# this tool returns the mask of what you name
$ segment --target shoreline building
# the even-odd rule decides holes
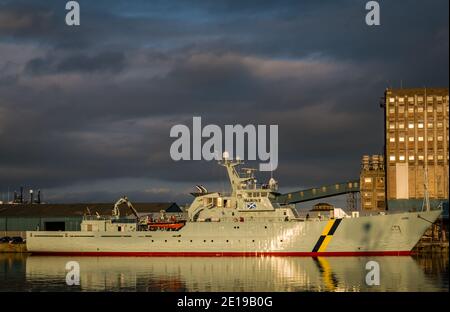
[[[413,89],[386,89],[384,101],[385,117],[385,153],[387,209],[391,210],[402,209],[422,209],[427,187],[430,204],[433,208],[442,203],[448,205],[449,179],[449,115],[449,103],[448,88],[417,88]]]
[[[25,231],[34,231],[38,229],[46,231],[80,231],[80,225],[84,217],[89,215],[96,216],[107,216],[111,215],[114,203],[75,203],[73,204],[4,204],[0,205],[0,236],[20,236],[25,237]],[[182,209],[175,203],[171,202],[164,203],[132,203],[140,215],[153,214],[158,215],[162,211],[171,214],[178,214],[182,213]],[[133,217],[127,206],[123,204],[119,206],[124,218]]]

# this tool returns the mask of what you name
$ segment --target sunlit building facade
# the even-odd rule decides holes
[[[385,142],[387,187],[386,192],[387,200],[423,200],[425,196],[425,185],[427,185],[429,198],[437,202],[441,200],[448,200],[449,178],[449,169],[448,165],[449,159],[449,103],[448,88],[418,88],[416,89],[387,89],[385,93],[385,109],[386,133]]]
[[[384,159],[383,155],[364,155],[361,164],[360,181],[361,205],[364,210],[385,210],[386,206],[385,199],[385,176]]]

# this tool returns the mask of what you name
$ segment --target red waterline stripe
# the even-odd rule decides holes
[[[413,253],[410,251],[364,251],[360,252],[32,252],[32,254],[37,255],[66,256],[118,256],[141,257],[221,257],[230,257],[237,256],[241,257],[243,256],[247,257],[258,256],[303,256],[307,257],[340,256],[407,256]]]

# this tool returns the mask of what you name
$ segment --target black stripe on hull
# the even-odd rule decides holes
[[[327,235],[333,235],[335,232],[337,228],[342,220],[343,219],[336,219]]]
[[[326,235],[321,235],[318,240],[313,249],[312,252],[317,252],[319,249],[321,245],[326,237]]]

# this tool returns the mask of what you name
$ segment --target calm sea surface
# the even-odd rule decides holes
[[[299,257],[138,257],[52,257],[30,256],[22,254],[0,254],[0,291],[149,291],[153,292],[168,291],[356,291],[449,291],[448,254],[407,257],[321,257],[317,258]],[[366,285],[366,263],[375,260],[380,266],[380,286],[370,286]],[[80,285],[70,286],[66,285],[66,264],[70,261],[78,261],[80,269]]]

